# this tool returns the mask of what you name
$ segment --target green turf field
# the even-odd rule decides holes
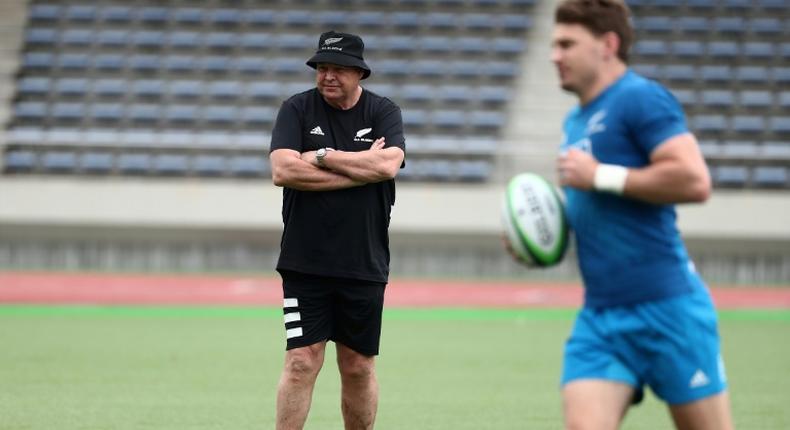
[[[283,338],[280,309],[218,308],[108,308],[0,306],[0,430],[145,429],[273,429],[275,389],[283,356]],[[464,429],[561,429],[560,400],[557,386],[563,341],[571,325],[572,311],[524,310],[520,311],[408,310],[395,309],[386,311],[382,349],[377,370],[382,388],[377,429],[459,430]],[[738,312],[721,312],[721,327],[737,427],[744,429],[790,429],[790,311]],[[316,389],[307,429],[340,429],[338,378],[333,358],[328,358]],[[623,429],[671,429],[665,409],[651,397],[628,414]]]

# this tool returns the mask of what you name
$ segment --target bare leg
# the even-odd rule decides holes
[[[691,403],[670,406],[670,410],[677,429],[680,430],[733,430],[734,426],[730,412],[729,397],[727,391],[720,394],[702,399]]]
[[[286,351],[285,364],[278,387],[277,404],[277,430],[301,430],[306,420],[310,407],[313,390],[316,379],[323,363],[326,341],[305,347],[296,348]]]
[[[378,401],[378,385],[375,373],[375,357],[361,354],[344,345],[337,343],[337,350],[338,365],[341,377],[342,393],[341,407],[346,430],[365,430],[372,429],[375,421]]]
[[[562,391],[565,421],[565,429],[570,430],[617,430],[632,400],[634,393],[634,388],[626,384],[603,380],[585,379],[571,382],[565,385]]]

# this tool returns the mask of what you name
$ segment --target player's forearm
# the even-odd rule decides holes
[[[402,160],[403,154],[402,150],[396,147],[385,148],[385,149],[354,152],[333,151],[324,158],[324,164],[326,168],[358,181],[368,183],[373,183],[391,179],[396,176]]]
[[[328,191],[349,188],[362,185],[363,183],[336,172],[334,172],[319,168],[301,160],[295,159],[283,165],[273,167],[272,171],[273,183],[277,186],[290,188],[305,191]]]

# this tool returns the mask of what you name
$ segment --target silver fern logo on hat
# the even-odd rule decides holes
[[[319,39],[317,52],[305,63],[312,68],[316,70],[318,63],[326,63],[358,68],[363,71],[362,79],[366,79],[372,73],[369,67],[366,63],[363,56],[364,48],[364,43],[360,36],[352,34],[331,31],[321,34]]]

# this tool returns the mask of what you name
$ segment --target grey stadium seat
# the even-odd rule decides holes
[[[754,184],[759,187],[780,188],[788,187],[788,171],[786,167],[782,166],[759,166],[754,169],[753,176]]]

